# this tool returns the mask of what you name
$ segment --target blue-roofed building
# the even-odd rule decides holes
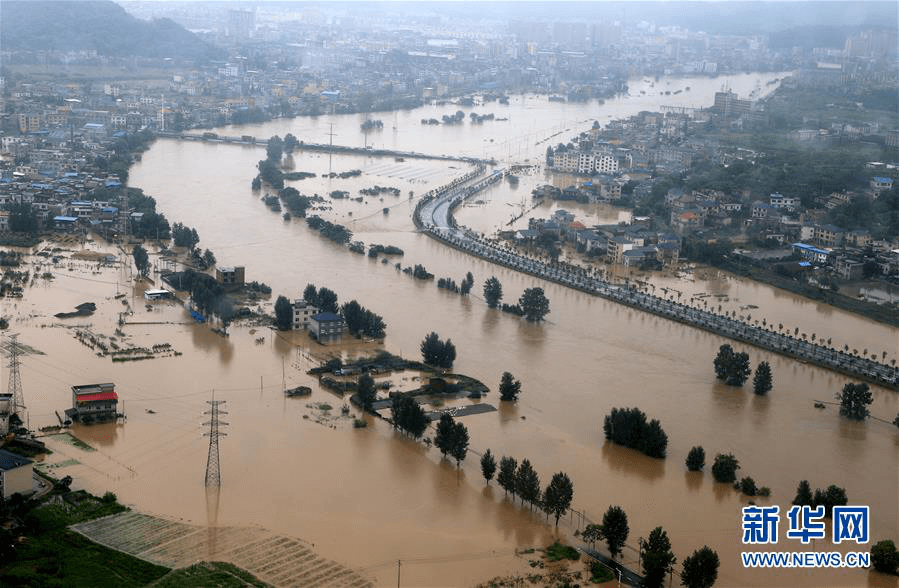
[[[309,332],[316,340],[323,344],[332,343],[338,343],[341,341],[344,324],[344,320],[339,315],[329,312],[321,312],[312,316],[309,321]]]
[[[798,253],[803,260],[816,263],[822,265],[827,263],[832,251],[828,249],[823,249],[803,243],[794,243],[792,246],[794,252]]]
[[[870,183],[871,188],[876,196],[885,191],[891,190],[893,186],[893,182],[892,178],[878,176],[874,176]]]
[[[78,221],[78,217],[70,216],[55,216],[53,219],[54,228],[58,230],[70,231],[74,229],[77,225]]]
[[[22,495],[30,494],[34,489],[32,460],[2,449],[0,449],[0,498],[9,499],[13,494],[18,493]]]

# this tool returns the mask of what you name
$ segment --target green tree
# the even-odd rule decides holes
[[[274,308],[275,312],[276,325],[278,329],[284,331],[290,329],[293,321],[293,307],[289,300],[283,296],[279,296],[276,301]]]
[[[544,491],[543,506],[546,513],[554,516],[556,527],[558,527],[558,522],[560,517],[565,514],[570,507],[573,497],[573,484],[569,477],[564,473],[560,472],[554,475]]]
[[[750,496],[756,496],[758,493],[758,489],[752,477],[747,476],[741,479],[739,483],[739,488],[741,492],[745,495]]]
[[[215,265],[217,261],[212,251],[208,249],[206,249],[203,254],[203,260],[205,264],[206,262],[207,267],[211,267]]]
[[[750,366],[749,357],[746,352],[734,353],[725,383],[731,386],[741,386],[745,383],[752,371]]]
[[[377,399],[377,394],[374,379],[368,373],[364,373],[359,378],[357,382],[357,395],[361,404],[365,410],[370,411],[373,403]]]
[[[716,481],[720,483],[733,483],[736,479],[736,471],[740,468],[738,460],[731,454],[717,454],[712,467],[712,474]]]
[[[711,588],[717,580],[718,570],[720,563],[719,558],[716,552],[707,546],[705,546],[695,551],[683,561],[683,570],[681,573],[681,584],[687,588]]]
[[[520,298],[518,304],[524,313],[525,319],[531,322],[535,322],[543,320],[544,316],[550,312],[549,307],[549,301],[546,297],[542,288],[536,287],[526,289]]]
[[[793,499],[792,504],[802,506],[807,505],[812,507],[813,501],[813,497],[809,482],[806,480],[801,480],[797,488],[796,497]]]
[[[499,466],[499,471],[497,477],[497,482],[504,490],[508,494],[509,492],[516,493],[515,483],[517,467],[517,462],[514,458],[503,456],[500,461]]]
[[[189,251],[193,252],[200,240],[196,229],[188,227],[180,223],[175,222],[172,226],[172,235],[175,246],[187,248]]]
[[[395,428],[403,429],[415,438],[420,438],[427,428],[429,421],[427,416],[419,404],[411,396],[403,395],[395,395],[392,400],[391,407],[391,415],[393,422]]]
[[[509,372],[504,372],[501,378],[501,381],[499,389],[501,401],[516,401],[519,393],[520,393],[521,385],[520,381],[514,379],[513,375]]]
[[[602,538],[602,534],[600,529],[600,525],[596,524],[588,524],[585,528],[581,536],[584,542],[592,545],[595,549],[595,543]]]
[[[872,546],[870,554],[872,567],[879,572],[885,574],[895,575],[899,574],[897,570],[899,567],[899,552],[892,540],[882,540]]]
[[[536,503],[540,497],[540,484],[538,475],[532,466],[529,460],[524,458],[515,474],[515,487],[516,493],[522,500],[532,504]]]
[[[422,342],[420,348],[424,362],[433,365],[448,369],[451,368],[456,356],[455,347],[449,339],[445,342],[441,341],[437,333],[431,332]]]
[[[825,506],[825,517],[832,517],[832,510],[833,506],[845,506],[848,502],[848,498],[845,489],[835,485],[831,485],[825,490],[816,489],[813,498],[813,507]]]
[[[39,229],[39,221],[36,213],[31,204],[23,202],[6,204],[6,208],[10,213],[8,221],[9,230],[13,232],[37,233]]]
[[[873,402],[873,396],[867,383],[860,383],[858,384],[849,382],[845,385],[842,390],[836,397],[840,402],[840,414],[854,420],[863,420],[867,418],[869,414],[868,406]]]
[[[733,348],[728,344],[724,344],[720,346],[719,351],[715,358],[713,363],[717,379],[725,380],[728,375],[729,367],[731,363],[733,355]]]
[[[328,288],[323,287],[318,291],[317,300],[317,306],[321,312],[325,312],[338,313],[338,297],[336,293]]]
[[[753,380],[753,390],[756,395],[765,395],[772,389],[773,385],[772,373],[769,362],[763,361],[757,366]]]
[[[455,423],[453,429],[452,436],[452,440],[450,448],[450,454],[456,461],[458,467],[467,454],[469,443],[469,434],[467,429],[463,423]]]
[[[690,451],[686,459],[686,466],[691,471],[699,471],[703,469],[705,464],[705,454],[704,449],[700,446],[694,446]]]
[[[660,527],[656,527],[650,534],[648,539],[641,544],[642,562],[644,580],[643,587],[648,588],[662,588],[666,576],[673,570],[676,559],[671,549],[671,545],[666,532]]]
[[[316,286],[313,284],[307,284],[304,290],[303,295],[303,299],[309,304],[317,308],[318,308],[318,294]]]
[[[648,456],[658,458],[665,458],[668,440],[667,435],[662,428],[658,419],[653,419],[648,424],[644,432],[642,441],[638,449]]]
[[[136,268],[141,277],[145,278],[149,275],[150,267],[149,257],[145,248],[138,244],[134,246],[132,253],[135,265]]]
[[[629,529],[627,515],[620,506],[610,506],[604,515],[602,523],[599,528],[601,536],[605,538],[610,554],[614,558],[620,554],[629,534]]]
[[[490,308],[496,308],[499,304],[503,296],[501,282],[494,276],[485,281],[483,288],[483,295]]]
[[[270,160],[276,163],[280,162],[283,154],[284,145],[282,139],[276,135],[270,138],[267,144],[266,152],[268,161]]]
[[[452,417],[449,413],[443,413],[440,418],[437,425],[434,442],[435,446],[439,449],[444,457],[451,451],[453,444],[454,427],[455,423]]]
[[[726,384],[733,386],[742,386],[752,372],[750,367],[748,354],[744,352],[735,353],[729,344],[724,344],[719,349],[719,351],[714,360],[714,367],[717,378],[725,381]]]
[[[480,461],[482,474],[488,484],[495,474],[497,467],[496,461],[489,447],[482,456]]]

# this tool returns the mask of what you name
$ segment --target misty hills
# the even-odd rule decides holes
[[[0,42],[3,50],[40,50],[63,51],[96,50],[98,54],[106,56],[132,56],[162,58],[166,57],[205,60],[219,58],[225,55],[222,51],[208,44],[170,19],[147,21],[136,19],[114,2],[105,0],[66,1],[52,0],[3,0],[0,4]]]

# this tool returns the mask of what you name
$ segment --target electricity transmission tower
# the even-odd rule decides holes
[[[210,426],[209,432],[204,434],[204,436],[209,436],[210,440],[205,479],[205,487],[219,487],[221,483],[220,472],[219,447],[218,437],[227,435],[219,430],[219,426],[229,424],[219,420],[219,416],[228,413],[220,409],[220,405],[225,404],[225,401],[219,400],[214,400],[214,392],[213,394],[213,400],[206,402],[211,405],[211,409],[203,413],[211,415],[210,421],[202,424]]]
[[[7,366],[9,370],[9,378],[7,392],[13,395],[13,412],[16,414],[24,413],[25,407],[19,369],[19,346],[17,342],[18,334],[12,334],[8,336],[7,352],[9,357],[9,362]]]

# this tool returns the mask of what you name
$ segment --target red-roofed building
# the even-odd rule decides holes
[[[113,383],[101,383],[88,385],[72,386],[73,408],[66,411],[66,415],[72,420],[84,423],[100,422],[110,420],[114,420],[118,417],[117,408],[118,397]]]

